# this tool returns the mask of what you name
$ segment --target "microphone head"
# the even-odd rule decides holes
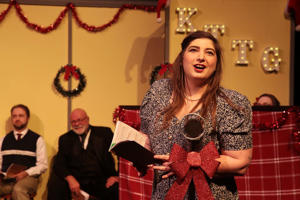
[[[197,138],[203,133],[203,127],[201,121],[202,120],[195,119],[191,119],[187,121],[184,126],[184,131],[185,135],[189,137],[190,138],[196,139]]]
[[[209,131],[207,127],[207,123],[205,123],[205,119],[200,115],[196,113],[190,113],[183,117],[182,121],[181,122],[181,127],[183,134],[183,136],[187,139],[192,141],[196,140],[200,140],[204,133]]]

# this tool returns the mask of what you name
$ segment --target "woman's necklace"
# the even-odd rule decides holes
[[[186,96],[185,95],[185,99],[189,101],[199,101],[201,98],[202,97],[195,99],[190,98]]]

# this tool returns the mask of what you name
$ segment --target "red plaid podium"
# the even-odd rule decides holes
[[[300,115],[299,108],[291,107],[282,107],[278,108],[264,107],[253,107],[253,157],[252,162],[246,175],[236,178],[239,194],[241,200],[300,200]],[[149,169],[145,177],[139,177],[137,172],[130,162],[120,157],[119,162],[119,173],[120,177],[119,190],[119,200],[150,200],[151,196],[153,172]],[[114,120],[118,119],[137,129],[140,129],[139,106],[121,106],[114,112]]]
[[[152,191],[153,174],[153,170],[148,170],[145,176],[140,177],[137,170],[133,167],[132,162],[120,157],[119,160],[119,200],[150,200]],[[119,106],[114,113],[114,121],[119,120],[129,125],[138,130],[140,129],[139,106]]]
[[[246,175],[241,177],[236,177],[239,194],[241,200],[300,200],[300,154],[297,139],[293,136],[299,132],[300,118],[299,108],[293,107],[281,107],[281,110],[257,110],[255,108],[259,109],[259,107],[253,107],[253,128],[252,132],[253,138],[253,158]],[[268,108],[260,108],[264,109]]]

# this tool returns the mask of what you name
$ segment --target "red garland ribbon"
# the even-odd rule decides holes
[[[119,120],[120,116],[124,115],[124,111],[121,107],[120,109],[120,105],[118,108],[116,108],[113,114],[113,123],[115,123]]]
[[[12,6],[12,5],[11,1],[7,9],[1,12],[0,17],[0,22],[5,18],[7,13],[8,13]]]
[[[271,130],[280,128],[283,124],[284,125],[290,112],[292,111],[289,110],[287,111],[283,111],[280,118],[277,121],[273,122],[268,122],[268,121],[258,124],[253,124],[253,130]]]
[[[300,118],[299,114],[300,112],[300,108],[298,107],[292,106],[294,107],[291,107],[286,110],[282,111],[281,116],[279,119],[273,122],[268,122],[268,121],[261,123],[257,124],[253,124],[253,130],[270,130],[277,129],[284,125],[285,124],[287,119],[291,113],[296,113],[296,121],[299,117],[299,124],[300,122]],[[300,131],[300,126],[298,128]]]
[[[209,178],[212,178],[217,169],[220,163],[214,159],[219,158],[219,154],[217,150],[213,141],[211,141],[199,152],[186,152],[183,148],[176,144],[173,145],[171,152],[169,161],[172,163],[170,166],[175,173],[177,177],[177,179],[169,190],[164,200],[183,200],[187,191],[190,183],[193,179],[198,199],[199,200],[210,200],[214,199],[214,198],[205,177],[205,173]]]
[[[79,79],[79,75],[76,71],[76,66],[70,65],[66,65],[65,67],[64,65],[65,73],[64,79],[66,80],[69,80],[70,76],[74,75],[73,76],[78,80]]]
[[[298,130],[294,131],[292,137],[293,135],[293,140],[295,141],[294,145],[293,145],[295,150],[298,152],[300,152],[300,131],[299,130],[297,131]]]
[[[72,11],[73,16],[79,26],[83,28],[88,31],[93,32],[98,32],[102,31],[108,27],[109,27],[118,21],[120,14],[126,9],[140,10],[144,10],[150,12],[155,12],[156,7],[154,6],[150,6],[132,5],[126,4],[122,5],[114,16],[112,20],[111,20],[107,23],[100,26],[89,25],[81,21],[79,18],[74,5],[73,4],[69,4],[69,6]]]
[[[17,13],[20,18],[27,26],[29,28],[41,33],[48,33],[54,30],[58,27],[65,16],[69,8],[70,10],[71,8],[72,14],[78,25],[88,31],[93,32],[99,32],[109,27],[118,21],[120,15],[125,9],[142,10],[150,12],[155,12],[156,8],[155,6],[151,6],[133,5],[125,4],[120,8],[111,21],[103,25],[99,26],[88,25],[80,20],[73,4],[69,3],[59,15],[53,24],[48,25],[50,26],[44,27],[42,26],[37,24],[31,23],[23,13],[23,11],[20,6],[17,2],[16,0],[10,0],[10,1],[9,5],[7,9],[1,12],[0,17],[0,22],[3,20],[13,4],[15,8]]]
[[[68,10],[68,7],[65,7],[63,11],[60,14],[53,24],[48,25],[50,26],[45,27],[29,22],[29,21],[25,15],[24,16],[23,11],[20,6],[16,1],[17,0],[11,0],[10,4],[13,4],[15,8],[17,13],[20,18],[27,26],[27,27],[32,29],[38,32],[43,33],[48,33],[51,31],[55,30],[60,24],[62,20],[65,16]]]
[[[295,117],[296,128],[294,131],[293,130],[292,137],[294,141],[294,145],[293,145],[295,150],[299,153],[300,153],[300,107],[294,107]]]
[[[132,127],[139,130],[140,128],[140,120],[138,116],[139,116],[139,114],[137,110],[130,110],[124,109],[119,106],[120,107],[116,108],[113,114],[113,123],[115,123],[119,120]]]
[[[286,110],[282,111],[281,116],[279,119],[273,122],[268,122],[268,121],[257,124],[253,124],[253,130],[271,130],[278,129],[285,124],[287,120],[290,115],[294,115],[294,116],[296,127],[293,131],[291,137],[294,142],[294,144],[293,145],[295,150],[300,153],[300,107],[292,106],[294,107],[291,107]]]
[[[168,70],[172,70],[172,64],[161,64],[161,68],[158,73],[159,73],[160,77],[161,76]]]

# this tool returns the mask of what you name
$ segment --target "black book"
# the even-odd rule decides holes
[[[23,165],[12,163],[8,168],[6,172],[6,176],[3,177],[1,181],[7,183],[16,182],[16,180],[15,175],[27,169],[27,167]]]
[[[154,153],[150,150],[149,140],[147,135],[135,129],[120,121],[118,121],[116,125],[116,129],[115,130],[114,135],[109,151],[113,151],[116,155],[121,157],[127,160],[132,162],[134,166],[140,173],[145,174],[147,170],[147,165],[160,162],[160,161],[154,158]]]

